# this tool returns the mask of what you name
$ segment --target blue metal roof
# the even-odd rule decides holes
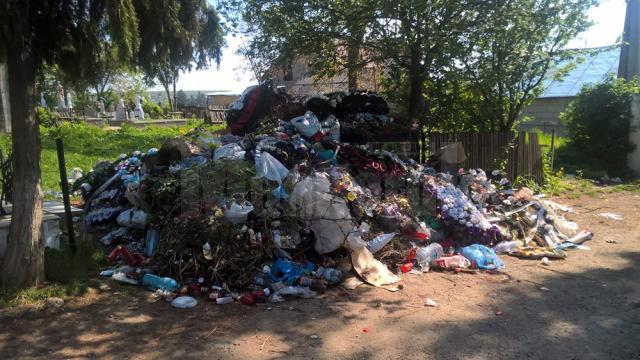
[[[584,85],[597,83],[603,81],[608,74],[617,74],[618,67],[620,56],[620,48],[616,47],[605,51],[597,52],[591,55],[585,55],[582,62],[577,63],[575,67],[561,81],[553,80],[554,70],[549,73],[543,85],[544,89],[539,98],[562,97],[572,97],[576,95]]]

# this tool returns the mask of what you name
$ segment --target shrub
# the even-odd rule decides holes
[[[162,117],[163,115],[163,110],[161,106],[154,102],[149,100],[146,100],[141,103],[144,112],[147,117],[153,119],[157,119]]]
[[[629,138],[632,117],[631,106],[634,94],[638,94],[640,89],[635,85],[636,81],[627,82],[623,79],[609,77],[604,82],[584,87],[564,112],[560,116],[561,120],[567,125],[570,139],[569,146],[574,154],[580,154],[581,159],[572,159],[578,163],[583,163],[590,167],[607,171],[610,176],[626,176],[629,172],[627,165],[627,155],[635,148]]]

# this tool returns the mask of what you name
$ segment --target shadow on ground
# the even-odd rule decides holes
[[[146,293],[136,290],[133,295],[109,292],[105,296],[112,297],[49,312],[30,312],[16,316],[0,313],[0,358],[93,358],[98,357],[127,358],[266,358],[399,358],[474,359],[496,358],[629,359],[640,358],[640,287],[637,280],[640,267],[640,252],[623,252],[617,254],[626,264],[618,269],[601,268],[580,272],[543,271],[531,264],[531,271],[543,273],[543,280],[536,282],[498,275],[486,275],[498,283],[478,304],[462,302],[454,306],[471,308],[474,314],[449,322],[444,306],[429,314],[403,294],[364,287],[353,292],[331,291],[319,298],[256,306],[200,304],[195,310],[174,310],[162,301],[150,303]],[[366,340],[362,324],[369,324],[380,334],[376,341]],[[427,275],[413,282],[434,279],[437,275]],[[359,346],[347,346],[358,341],[365,341]]]

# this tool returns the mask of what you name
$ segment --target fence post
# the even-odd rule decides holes
[[[61,184],[61,189],[63,194],[63,198],[69,243],[70,249],[73,254],[77,253],[76,252],[76,247],[72,216],[71,212],[69,194],[69,190],[64,154],[63,143],[62,138],[58,137],[56,139],[56,145],[59,168]]]
[[[554,148],[555,140],[555,132],[556,132],[555,128],[553,129],[552,130],[551,138],[550,151],[550,166],[552,173],[554,169],[554,160],[555,146]]]

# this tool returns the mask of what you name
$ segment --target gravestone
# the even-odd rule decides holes
[[[121,97],[118,102],[118,104],[116,108],[116,121],[126,121],[128,118],[127,113],[125,107],[124,101]]]
[[[144,112],[142,108],[141,103],[142,97],[138,95],[139,96],[136,96],[134,112],[135,118],[138,120],[144,120]]]
[[[98,104],[98,112],[100,115],[104,115],[106,113],[105,108],[105,106],[104,99],[99,99]]]
[[[44,93],[42,92],[41,91],[40,98],[40,102],[39,106],[44,107],[42,108],[47,108],[47,105]]]

